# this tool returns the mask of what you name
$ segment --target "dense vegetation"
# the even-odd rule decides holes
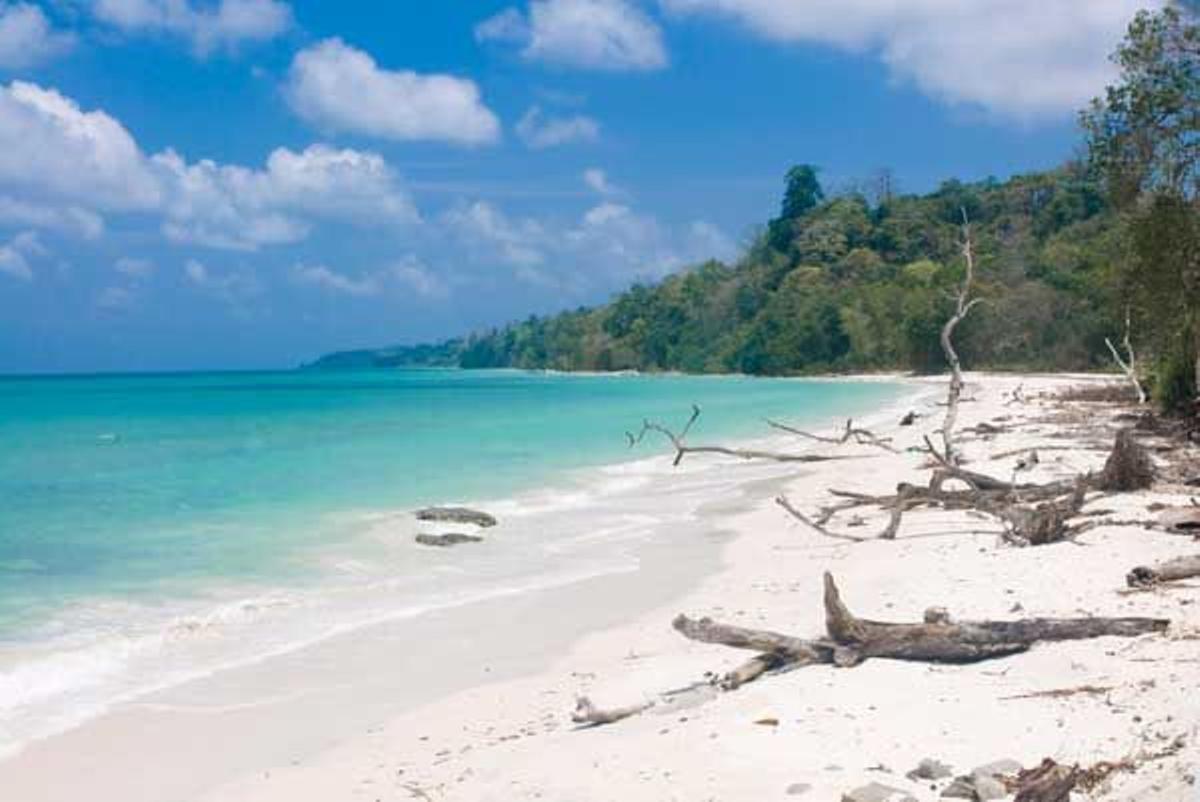
[[[651,285],[637,285],[600,307],[535,318],[437,345],[331,355],[317,365],[456,364],[466,368],[501,367],[778,374],[895,368],[930,371],[944,367],[936,335],[952,304],[948,291],[962,274],[961,241],[964,215],[970,222],[977,255],[979,290],[987,299],[958,330],[960,356],[970,368],[1085,369],[1111,365],[1104,338],[1120,339],[1127,313],[1133,318],[1133,341],[1149,355],[1159,397],[1167,406],[1186,406],[1196,397],[1200,371],[1200,217],[1197,211],[1197,118],[1200,113],[1200,36],[1191,16],[1171,7],[1137,17],[1116,57],[1122,80],[1083,114],[1089,158],[1054,171],[976,183],[949,181],[928,195],[895,195],[885,173],[867,189],[826,197],[815,167],[801,164],[788,172],[779,216],[769,221],[735,265],[710,261]]]
[[[1099,189],[1079,167],[975,185],[950,182],[926,196],[880,196],[872,202],[862,193],[844,194],[824,202],[812,167],[792,169],[780,217],[773,219],[736,265],[707,262],[653,286],[637,285],[603,306],[523,321],[436,347],[396,348],[374,354],[379,364],[456,363],[464,367],[515,367],[569,370],[667,370],[769,374],[876,368],[940,369],[937,333],[951,303],[946,293],[962,271],[959,242],[962,209],[971,217],[980,258],[982,283],[991,299],[962,329],[964,360],[975,366],[1087,368],[1107,360],[1103,337],[1113,331],[1112,303],[1104,295],[1113,255],[1121,241]],[[351,354],[336,355],[342,365]]]

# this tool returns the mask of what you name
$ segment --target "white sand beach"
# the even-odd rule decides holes
[[[307,802],[424,800],[833,800],[874,782],[900,790],[890,798],[937,799],[950,780],[910,780],[905,775],[924,758],[938,759],[959,774],[1003,758],[1031,767],[1048,757],[1064,764],[1131,761],[1082,798],[1173,801],[1194,799],[1200,718],[1195,667],[1200,663],[1200,586],[1195,582],[1129,594],[1124,576],[1133,567],[1200,551],[1192,539],[1127,524],[1097,526],[1073,541],[1020,549],[1002,543],[997,520],[967,513],[919,510],[906,514],[896,541],[849,542],[827,538],[786,515],[772,500],[779,491],[809,511],[830,502],[829,488],[881,493],[926,476],[922,455],[904,451],[940,426],[944,379],[930,379],[917,405],[917,424],[900,428],[898,409],[871,425],[893,439],[901,454],[855,444],[837,446],[780,438],[788,447],[857,458],[786,469],[699,454],[684,461],[721,461],[746,477],[738,496],[711,499],[695,528],[665,532],[636,570],[364,630],[243,671],[231,671],[146,699],[35,745],[0,765],[0,798],[28,802],[87,799],[108,802]],[[873,659],[851,668],[817,665],[765,677],[730,692],[694,692],[671,704],[659,694],[732,669],[752,654],[686,640],[670,627],[677,613],[812,638],[823,634],[822,573],[832,571],[852,612],[876,620],[917,621],[931,605],[964,619],[1102,615],[1166,617],[1173,623],[1166,634],[1039,644],[1026,653],[961,666]],[[990,439],[964,438],[964,452],[972,469],[1007,477],[1023,449],[1043,448],[1029,482],[1065,477],[1101,467],[1106,455],[1094,442],[1113,440],[1115,407],[1072,402],[1079,426],[1052,417],[1050,396],[1067,386],[1108,380],[1087,377],[970,374],[959,428],[999,421],[1012,429]],[[578,730],[569,719],[578,694],[606,707],[657,701],[646,713],[607,726]],[[1090,506],[1110,508],[1112,519],[1152,519],[1151,502],[1187,503],[1182,488],[1177,495],[1143,492],[1110,496]],[[868,512],[863,533],[881,526],[886,517]],[[664,443],[663,477],[672,470]],[[1019,385],[1025,401],[1010,402]]]

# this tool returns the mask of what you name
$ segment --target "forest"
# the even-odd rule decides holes
[[[1142,357],[1135,366],[1164,406],[1180,408],[1196,403],[1200,355],[1200,214],[1197,197],[1200,114],[1200,34],[1193,16],[1175,7],[1139,14],[1114,57],[1121,79],[1080,114],[1084,155],[1054,170],[972,183],[948,180],[930,194],[898,194],[887,170],[851,190],[826,193],[817,166],[802,164],[787,171],[779,214],[764,224],[735,263],[705,262],[653,284],[637,284],[601,306],[536,317],[438,344],[328,355],[314,367],[425,365],[604,371],[637,370],[784,375],[893,369],[932,372],[946,368],[937,339],[964,269],[961,240],[969,233],[975,252],[980,304],[958,330],[962,363],[973,369],[1095,370],[1116,367],[1109,343],[1125,343],[1120,353]]]

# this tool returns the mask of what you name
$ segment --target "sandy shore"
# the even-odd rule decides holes
[[[1043,758],[1085,763],[1172,752],[1119,775],[1095,793],[1105,799],[1190,800],[1197,755],[1200,591],[1187,587],[1121,594],[1128,568],[1198,551],[1190,538],[1151,532],[1135,526],[1101,526],[1074,542],[1021,550],[999,544],[999,524],[963,513],[915,512],[906,516],[897,541],[854,544],[827,539],[787,517],[771,500],[781,487],[796,505],[810,509],[828,502],[827,487],[885,493],[900,480],[921,480],[920,457],[847,444],[837,451],[861,457],[774,475],[743,463],[727,469],[748,472],[738,498],[713,499],[696,531],[672,533],[642,556],[643,570],[496,602],[481,610],[451,611],[355,640],[335,640],[257,673],[262,703],[230,711],[220,676],[42,743],[0,766],[2,798],[33,802],[62,799],[233,802],[331,802],[335,800],[647,800],[836,799],[872,781],[896,787],[916,799],[936,799],[946,783],[912,782],[904,774],[924,758],[936,758],[960,772],[1003,758],[1034,766]],[[1017,656],[960,667],[875,660],[851,669],[817,666],[765,678],[730,693],[691,694],[686,705],[665,705],[609,727],[575,731],[568,718],[578,693],[612,707],[636,703],[733,667],[749,655],[684,640],[669,625],[678,612],[808,636],[822,633],[821,574],[834,571],[850,609],[868,618],[917,621],[929,605],[946,606],[957,618],[1149,614],[1173,619],[1169,635],[1042,645]],[[990,460],[991,454],[1053,444],[1029,479],[1041,481],[1100,467],[1105,455],[1087,441],[1111,438],[1109,409],[1092,413],[1093,433],[1068,436],[1054,422],[1036,423],[964,448],[974,467],[1004,476],[1017,457]],[[1084,378],[971,375],[960,426],[1007,417],[1010,424],[1044,418],[1046,394]],[[916,426],[887,430],[903,449],[940,424],[933,383]],[[1140,492],[1103,501],[1121,518],[1148,517],[1147,503],[1180,499]],[[374,724],[338,714],[352,701],[378,704]],[[182,726],[190,738],[155,746],[156,728],[178,734]],[[1055,696],[1030,695],[1083,686],[1104,690]],[[1020,383],[1028,402],[1006,406],[1005,398]],[[409,656],[401,673],[385,661],[397,653]]]

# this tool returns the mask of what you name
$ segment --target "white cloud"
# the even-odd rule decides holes
[[[1146,5],[1162,5],[1162,0],[1087,0],[1083,2],[1047,2],[1043,0],[992,0],[988,2],[961,2],[957,0],[908,0],[902,3],[867,0],[659,0],[667,10],[679,14],[704,12],[735,19],[757,34],[775,41],[820,44],[877,55],[897,79],[912,83],[926,93],[948,103],[974,105],[1015,118],[1058,116],[1075,110],[1100,91],[1115,73],[1107,59],[1135,12]]]
[[[530,219],[518,221],[511,220],[493,205],[484,201],[476,201],[467,205],[454,208],[444,215],[443,222],[449,229],[463,233],[468,247],[479,250],[483,255],[498,255],[504,263],[520,266],[532,266],[542,263],[545,257],[539,248],[546,235],[540,224]]]
[[[147,157],[127,130],[116,120],[100,110],[85,112],[72,100],[52,90],[17,81],[0,89],[0,193],[0,220],[97,236],[104,227],[99,212],[137,212],[161,216],[164,234],[174,241],[197,243],[220,248],[251,250],[266,245],[297,242],[308,236],[313,221],[326,220],[368,225],[405,225],[420,219],[411,198],[382,157],[370,152],[313,145],[299,152],[280,147],[271,153],[262,169],[207,161],[189,162],[172,149]]]
[[[152,208],[160,199],[160,189],[136,142],[119,122],[102,111],[85,112],[72,100],[51,89],[20,81],[13,81],[9,86],[0,88],[0,185],[19,188],[26,197],[64,200],[95,209],[128,210]]]
[[[25,231],[16,235],[7,243],[0,245],[0,273],[27,282],[34,280],[34,273],[29,260],[36,255],[44,255],[46,251],[39,241],[35,232]]]
[[[233,48],[244,42],[265,41],[277,37],[291,26],[293,19],[290,5],[278,0],[221,0],[215,5],[202,5],[192,0],[96,0],[92,11],[99,20],[127,32],[160,33],[180,36],[188,40],[197,54],[204,55],[218,48]]]
[[[133,279],[140,279],[149,277],[154,273],[155,269],[154,263],[148,259],[131,257],[126,256],[117,259],[112,268],[117,272]]]
[[[0,222],[52,230],[86,239],[96,239],[104,232],[104,221],[100,215],[90,210],[78,206],[70,205],[36,203],[5,195],[0,195]]]
[[[298,153],[282,147],[271,153],[262,171],[235,165],[223,165],[204,160],[190,165],[172,151],[156,155],[152,161],[161,173],[166,191],[164,232],[174,241],[193,242],[219,248],[253,250],[260,246],[296,242],[308,236],[311,219],[335,220],[357,224],[376,223],[403,225],[419,220],[414,205],[382,157],[371,153],[314,145]]]
[[[298,264],[293,269],[293,276],[298,283],[314,286],[337,293],[355,296],[370,296],[377,295],[381,288],[375,276],[367,275],[356,279],[322,265],[308,265]]]
[[[441,220],[452,242],[463,243],[469,260],[479,265],[510,268],[517,280],[583,295],[587,289],[613,289],[625,286],[631,279],[654,280],[690,264],[712,258],[727,259],[735,254],[734,244],[713,225],[698,221],[682,226],[665,225],[653,216],[638,213],[628,206],[606,201],[588,209],[577,220],[555,220],[511,217],[489,203],[479,201],[452,211]]]
[[[439,298],[446,297],[449,293],[449,289],[443,281],[414,257],[407,257],[388,268],[389,275],[410,290],[425,298]]]
[[[229,271],[222,273],[217,273],[211,270],[203,263],[195,259],[189,259],[184,266],[184,277],[194,286],[217,297],[225,302],[236,305],[261,293],[261,287],[255,274],[249,271]]]
[[[617,194],[619,190],[610,183],[604,170],[597,168],[588,168],[583,173],[583,179],[585,184],[595,192],[601,195],[610,195]]]
[[[479,41],[500,41],[522,45],[522,56],[529,59],[576,67],[611,70],[649,70],[664,67],[668,61],[661,30],[653,20],[634,4],[625,0],[533,0],[525,14],[515,8],[509,8],[482,22],[474,30]]]
[[[296,113],[313,124],[333,130],[354,132],[394,140],[432,140],[474,145],[496,142],[500,135],[500,124],[496,117],[482,102],[477,85],[471,80],[443,74],[420,74],[410,71],[392,71],[380,68],[370,55],[333,37],[297,53],[291,66],[286,92],[289,101]]]
[[[594,142],[599,138],[600,130],[599,124],[593,119],[584,115],[574,115],[566,117],[545,116],[540,107],[535,105],[526,111],[517,124],[515,129],[522,142],[532,149],[544,149],[573,143]]]
[[[24,2],[10,3],[0,1],[0,68],[13,69],[22,69],[40,64],[66,51],[74,44],[75,38],[72,34],[55,30],[40,7]]]

